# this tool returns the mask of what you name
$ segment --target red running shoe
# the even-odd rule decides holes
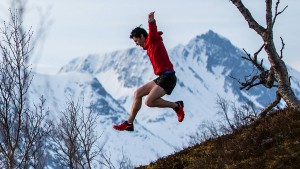
[[[181,122],[183,121],[185,114],[183,109],[184,105],[183,101],[178,101],[176,102],[178,105],[178,107],[174,108],[175,111],[178,117],[178,121]]]
[[[122,124],[118,125],[114,125],[113,128],[120,131],[125,131],[123,130],[130,131],[134,131],[134,127],[133,124],[129,124],[128,121],[123,122]]]

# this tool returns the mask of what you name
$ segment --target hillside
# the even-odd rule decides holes
[[[222,168],[231,169],[254,169],[252,168],[261,169],[266,168],[270,169],[279,168],[289,169],[299,168],[300,160],[300,112],[295,110],[285,109],[273,113],[266,118],[258,120],[249,126],[243,128],[231,134],[222,136],[215,139],[211,139],[194,146],[185,149],[172,155],[158,159],[156,162],[152,162],[147,166],[142,166],[136,168],[138,169],[184,169],[210,169],[214,168],[218,169]]]

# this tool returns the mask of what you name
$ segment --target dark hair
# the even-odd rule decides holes
[[[140,38],[141,38],[141,34],[143,34],[143,35],[146,39],[148,35],[147,31],[139,26],[135,28],[131,31],[130,37],[132,40],[133,37]]]

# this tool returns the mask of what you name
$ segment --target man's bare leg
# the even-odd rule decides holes
[[[134,94],[134,98],[131,110],[130,115],[128,119],[129,124],[130,123],[134,123],[133,122],[137,114],[141,107],[142,103],[142,99],[146,94],[147,96],[155,85],[156,85],[154,81],[151,81],[136,90]]]
[[[128,122],[132,124],[137,114],[141,107],[142,103],[142,97],[148,95],[146,101],[146,105],[150,107],[154,107],[165,108],[165,107],[174,108],[177,106],[177,103],[167,101],[161,98],[162,97],[166,94],[165,90],[159,86],[153,81],[152,81],[148,83],[136,90],[134,97],[134,101],[133,102],[131,111],[130,116],[128,119]]]
[[[157,85],[155,85],[150,92],[147,97],[146,101],[146,105],[150,107],[155,107],[164,108],[168,107],[169,108],[175,108],[177,105],[177,103],[167,101],[161,98],[162,97],[166,94],[166,91],[161,87]]]
[[[160,97],[162,97],[166,94],[165,90],[161,87],[157,85],[155,86],[154,86],[147,97],[146,101],[146,105],[150,107],[152,107],[167,108],[165,107],[173,108],[177,115],[179,123],[180,122],[182,122],[184,118],[183,103],[183,101],[172,102],[168,101],[165,100]]]

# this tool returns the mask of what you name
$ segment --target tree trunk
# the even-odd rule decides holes
[[[266,45],[265,46],[265,51],[266,51],[268,55],[268,59],[272,67],[274,68],[275,72],[278,82],[278,91],[280,95],[289,107],[293,108],[300,109],[300,102],[296,96],[295,95],[292,89],[290,84],[288,72],[285,64],[283,60],[281,59],[276,51],[273,41],[269,42],[270,44],[265,40]]]

